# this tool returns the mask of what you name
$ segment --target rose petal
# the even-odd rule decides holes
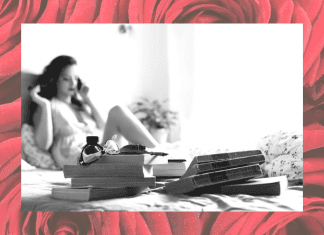
[[[324,158],[324,148],[319,148],[317,149],[311,150],[303,153],[303,156],[304,162],[306,158]]]
[[[172,233],[173,234],[199,234],[201,230],[200,223],[199,214],[201,213],[197,212],[184,212],[180,213],[174,212],[166,212],[166,213]]]
[[[238,23],[236,15],[231,12],[227,9],[219,6],[215,6],[210,4],[202,4],[200,5],[191,7],[190,9],[184,12],[181,12],[184,14],[176,14],[166,15],[166,23],[185,23],[186,21],[184,20],[187,15],[194,12],[204,12],[208,11],[213,12],[216,16],[220,18],[226,22]],[[207,21],[203,22],[207,24]]]
[[[294,0],[294,9],[291,21],[291,23],[302,23],[303,25],[303,52],[305,52],[306,47],[309,40],[310,34],[312,29],[312,25],[310,20],[309,17],[306,12],[300,5],[297,1],[298,0]]]
[[[307,184],[318,185],[324,187],[324,171],[317,171],[319,172],[315,172],[305,173],[304,176],[303,180],[304,186],[309,185]],[[324,196],[323,194],[322,196]]]
[[[320,55],[320,65],[319,65],[316,77],[316,81],[318,81],[324,74],[324,48],[323,48]]]
[[[65,15],[69,1],[70,0],[60,0],[59,2],[57,15],[56,16],[56,21],[57,23],[61,23],[64,22],[65,16]]]
[[[297,0],[299,3],[303,8],[307,14],[311,22],[314,23],[315,20],[321,8],[322,4],[322,0]]]
[[[324,154],[322,157],[314,158],[304,158],[303,161],[303,172],[306,173],[320,171],[324,171],[324,159],[323,161]]]
[[[152,234],[160,235],[158,234],[165,235],[170,235],[172,234],[168,219],[168,218],[165,212],[153,212],[155,213],[147,212],[141,212],[142,215],[146,223]]]
[[[18,138],[13,138],[1,143],[0,144],[0,150],[1,154],[0,163],[0,181],[4,180],[5,179],[11,174],[20,166],[21,162],[21,154],[20,156],[21,148],[21,141],[20,137],[16,137]]]
[[[213,226],[214,223],[217,219],[220,214],[219,212],[202,212],[200,215],[201,229],[202,227],[201,234],[211,234],[211,230]]]
[[[7,132],[11,130],[15,130],[16,129],[20,126],[21,122],[21,103],[17,102],[13,103],[12,103],[1,105],[0,106],[0,133]]]
[[[13,101],[18,99],[21,95],[21,77],[19,72],[18,74],[10,78],[6,81],[1,84],[0,85],[0,105],[2,104],[9,103]]]
[[[308,71],[305,75],[303,81],[303,85],[306,86],[313,86],[316,81],[316,77],[318,70],[320,62],[320,55],[318,55],[318,56]]]
[[[20,43],[21,39],[21,34],[20,32],[18,33],[12,37],[2,44],[0,46],[0,56],[4,55],[7,52],[11,50]]]
[[[95,23],[127,23],[128,21],[128,17],[130,18],[131,13],[130,13],[128,12],[130,1],[131,0],[103,0],[101,4],[100,11],[99,15],[95,21]],[[139,13],[136,11],[130,11],[135,13]],[[137,0],[136,2],[134,1],[135,4],[137,4]]]
[[[305,99],[309,98],[307,101],[306,106],[308,106],[307,109],[313,108],[320,105],[324,102],[324,77],[323,77],[314,84],[313,86],[304,88],[304,97],[306,96],[307,98]]]
[[[316,122],[320,122],[324,121],[324,110],[321,110],[313,109],[306,112],[304,112],[303,117],[303,125],[306,126],[312,123]]]
[[[7,193],[5,198],[0,202],[0,211],[4,212],[6,213],[2,213],[0,220],[0,225],[2,229],[2,233],[5,234],[20,234],[20,224],[21,212],[20,208],[21,204],[21,196],[20,198],[21,187],[20,183],[18,183]]]
[[[324,131],[318,130],[311,131],[305,130],[303,132],[303,138],[304,136],[303,143],[303,151],[306,152],[310,150],[311,150],[319,148],[324,147]]]
[[[243,22],[250,23],[255,22],[253,18],[253,10],[251,4],[248,0],[236,0],[237,5],[240,9],[242,12],[244,16],[244,21],[240,20],[238,21],[243,23],[245,23]],[[256,4],[253,0],[252,2],[254,2]]]
[[[258,2],[259,7],[259,11],[258,18],[256,23],[268,23],[270,19],[271,15],[271,7],[270,0],[256,0],[256,2]]]
[[[305,198],[304,196],[303,201],[304,209],[305,211],[315,209],[315,207],[320,207],[320,209],[323,209],[324,205],[324,198],[315,198],[317,197],[309,198]]]
[[[324,132],[324,126],[317,122],[316,122],[314,123],[313,123],[309,125],[303,127],[304,130],[323,130]]]
[[[0,57],[1,70],[0,71],[0,84],[4,82],[20,71],[21,67],[21,44],[20,44],[16,46],[11,50],[6,53]]]
[[[21,173],[22,172],[18,171],[13,174],[10,175],[3,180],[0,185],[0,201],[4,200],[4,199],[9,193],[11,191],[19,184],[20,184],[21,180]]]
[[[211,233],[209,234],[226,234],[229,229],[237,222],[242,219],[245,220],[246,220],[246,212],[237,212],[233,213],[227,212],[223,212],[221,213],[220,213],[211,230]]]
[[[290,23],[294,9],[294,5],[292,1],[290,0],[270,0],[271,6],[271,17],[269,23]]]
[[[143,6],[145,2],[145,0],[140,1],[134,0],[130,0],[129,5],[129,19],[130,23],[142,23],[144,22],[143,15]]]
[[[67,13],[65,19],[64,23],[92,23],[94,20],[94,16],[96,9],[97,4],[97,0],[77,0],[77,1],[74,5],[74,1],[69,1],[68,6],[66,12]],[[71,12],[71,15],[67,14]]]
[[[155,22],[158,23],[164,22],[165,18],[165,15],[168,9],[171,5],[173,1],[171,0],[167,0],[165,1],[161,1],[158,6],[156,10]]]
[[[173,4],[167,12],[166,14],[165,23],[179,22],[184,23],[186,23],[181,20],[182,19],[182,15],[186,13],[188,11],[199,10],[197,9],[207,10],[206,4],[208,4],[209,8],[208,10],[212,11],[215,15],[222,17],[220,18],[225,18],[229,22],[237,22],[237,18],[236,15],[229,11],[227,8],[231,8],[228,4],[227,2],[221,0],[217,1],[204,0],[200,1],[194,0],[179,0]],[[213,5],[214,7],[210,6]]]
[[[57,20],[58,15],[61,20],[62,16],[57,14],[60,6],[60,1],[58,0],[50,0],[52,1],[48,1],[46,7],[44,11],[40,17],[38,21],[38,23],[58,23]]]
[[[14,35],[18,33],[20,30],[20,24],[26,21],[27,16],[30,5],[30,1],[26,1],[20,0],[17,8],[11,4],[12,5],[7,6],[9,7],[11,6],[10,13],[11,15],[13,11],[14,12],[14,16],[12,20],[6,21],[6,23],[0,26],[0,44],[4,43],[6,41]]]
[[[19,132],[10,132],[6,133],[0,134],[0,143],[10,139],[13,138],[20,137],[21,133]]]
[[[303,74],[305,75],[308,71],[322,50],[324,45],[324,36],[323,32],[324,24],[324,3],[313,25],[313,27],[308,44],[305,51],[303,61]],[[311,84],[306,84],[309,85]]]
[[[136,234],[141,234],[145,235],[143,234],[151,235],[151,233],[145,221],[140,213],[136,213],[135,215],[136,225]]]
[[[40,10],[41,0],[29,0],[30,2],[30,6],[28,10],[28,14],[26,20],[25,19],[24,23],[30,23],[34,22],[34,21],[36,18]]]
[[[135,234],[136,225],[135,222],[135,212],[120,212],[120,230],[121,234]]]
[[[120,232],[119,225],[120,220],[119,213],[120,212],[102,212],[101,214],[100,212],[100,216],[102,219],[102,224],[101,226],[102,230],[102,234],[117,234]],[[99,217],[99,213],[98,215]]]

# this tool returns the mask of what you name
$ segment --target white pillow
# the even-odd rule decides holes
[[[48,169],[57,170],[59,169],[55,163],[50,153],[40,149],[35,143],[34,138],[34,136],[33,127],[27,124],[23,124],[22,127],[21,131],[22,151],[24,152],[25,158],[26,161],[33,166],[40,168]]]
[[[286,175],[289,180],[298,180],[303,178],[303,135],[295,132],[287,133],[289,132],[279,132],[262,138],[258,145],[258,149],[260,149],[264,155],[266,160],[264,165],[262,165],[265,175],[270,176],[268,177]]]

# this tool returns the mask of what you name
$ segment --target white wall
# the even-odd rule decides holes
[[[193,24],[172,24],[167,27],[168,57],[168,66],[170,78],[169,83],[169,104],[171,109],[178,111],[180,122],[178,126],[173,127],[170,136],[169,135],[170,140],[178,140],[184,138],[181,136],[186,136],[188,131],[191,127],[187,125],[188,122],[192,115],[193,107],[195,82],[194,75],[194,67],[195,59],[194,50],[195,32]]]
[[[22,24],[22,71],[27,71],[40,74],[46,65],[57,56],[64,54],[74,56],[78,63],[79,75],[90,88],[90,96],[97,105],[102,116],[106,118],[109,109],[117,104],[123,104],[128,105],[137,98],[143,96],[154,98],[165,99],[168,95],[168,79],[166,45],[166,25],[161,25],[157,27],[152,27],[148,25],[132,25],[133,29],[131,33],[120,34],[118,30],[119,25],[115,24],[101,24],[95,25],[91,24]]]
[[[188,140],[206,143],[215,146],[221,146],[221,148],[253,148],[261,137],[279,131],[298,131],[302,134],[302,100],[303,96],[302,91],[302,25],[216,25],[212,26],[204,25],[195,26],[195,87],[192,119],[190,133],[186,135]]]
[[[139,76],[141,80],[139,86],[140,86],[136,93],[138,97],[142,96],[154,99],[165,100],[169,95],[169,76],[168,65],[167,42],[167,25],[160,24],[158,25],[142,24],[144,25],[137,25],[142,42],[142,52],[141,50],[142,62],[141,71]]]

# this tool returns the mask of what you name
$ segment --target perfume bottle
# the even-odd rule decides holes
[[[79,160],[80,165],[89,165],[101,158],[104,153],[103,148],[102,146],[98,144],[99,139],[98,136],[87,136],[86,140],[87,142],[87,143],[82,149]]]

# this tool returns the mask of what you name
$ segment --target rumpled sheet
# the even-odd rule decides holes
[[[59,200],[51,198],[51,187],[69,186],[70,180],[63,177],[63,171],[55,171],[38,169],[34,170],[21,171],[21,210],[24,211],[85,211],[303,211],[303,186],[298,186],[292,187],[285,191],[284,195],[278,196],[258,197],[246,195],[237,195],[233,196],[206,194],[199,197],[192,197],[184,195],[170,195],[154,192],[148,194],[144,194],[133,197],[125,198],[102,200],[87,202],[75,202]]]

